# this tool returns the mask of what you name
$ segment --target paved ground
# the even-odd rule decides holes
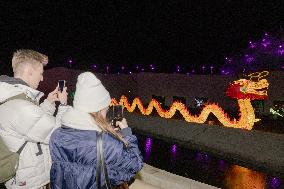
[[[284,178],[284,134],[272,133],[254,130],[250,131],[245,130],[221,127],[221,126],[190,123],[181,120],[169,119],[164,119],[159,117],[145,116],[138,114],[125,113],[130,127],[139,132],[151,134],[161,138],[173,140],[183,145],[192,149],[206,152],[215,156],[226,160],[232,163],[236,164],[256,170],[281,178]]]

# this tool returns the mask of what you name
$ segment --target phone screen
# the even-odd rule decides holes
[[[65,80],[59,80],[58,82],[59,90],[62,92],[65,86]]]
[[[119,105],[114,105],[116,106],[112,106],[111,125],[116,128],[117,127],[116,125],[116,121],[121,121],[123,118],[123,106]]]
[[[114,107],[113,105],[113,119],[117,119],[115,120],[120,121],[123,119],[123,106],[119,105],[115,105]]]

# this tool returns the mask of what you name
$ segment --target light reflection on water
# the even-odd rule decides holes
[[[174,143],[171,147],[170,154],[171,152],[171,161],[176,161],[177,155],[177,145],[175,144]]]
[[[264,174],[254,171],[252,171],[246,168],[240,166],[234,165],[226,172],[225,181],[225,186],[230,189],[265,189],[265,178]]]
[[[155,139],[151,137],[137,134],[139,145],[144,157],[144,161],[149,164],[164,170],[183,176],[224,189],[279,189],[284,188],[283,184],[283,180],[275,177],[271,177],[260,172],[255,171],[236,165],[230,164],[224,160],[213,157],[208,154],[194,151],[184,148],[175,144],[171,144],[162,140]]]
[[[152,140],[149,136],[147,139],[146,137],[144,148],[144,159],[145,161],[149,161],[151,156],[152,144]]]

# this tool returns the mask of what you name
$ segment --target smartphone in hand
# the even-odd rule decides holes
[[[65,86],[65,80],[58,80],[59,91],[62,92]]]
[[[119,105],[115,105],[111,107],[112,111],[111,120],[111,124],[114,128],[118,128],[118,126],[116,126],[116,121],[122,121],[123,117],[124,117],[123,114],[123,106]]]

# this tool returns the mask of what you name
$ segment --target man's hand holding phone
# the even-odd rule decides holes
[[[64,87],[62,93],[59,89],[58,94],[58,101],[59,101],[61,105],[67,105],[68,94],[67,91],[67,87]]]
[[[58,96],[58,86],[54,89],[56,90],[54,90],[48,94],[47,100],[52,104],[56,102],[57,101],[59,101]]]
[[[58,80],[58,89],[60,92],[64,92],[63,91],[65,87],[65,80]]]
[[[58,91],[57,95],[58,97],[58,101],[59,101],[61,105],[67,105],[67,97],[68,99],[67,87],[65,85],[65,80],[59,80],[58,83],[58,88],[57,86]]]
[[[57,87],[53,91],[48,94],[47,100],[51,103],[53,104],[54,103],[59,100],[60,104],[67,105],[67,99],[68,95],[67,91],[67,87],[65,87],[65,80],[59,80],[58,83]]]

